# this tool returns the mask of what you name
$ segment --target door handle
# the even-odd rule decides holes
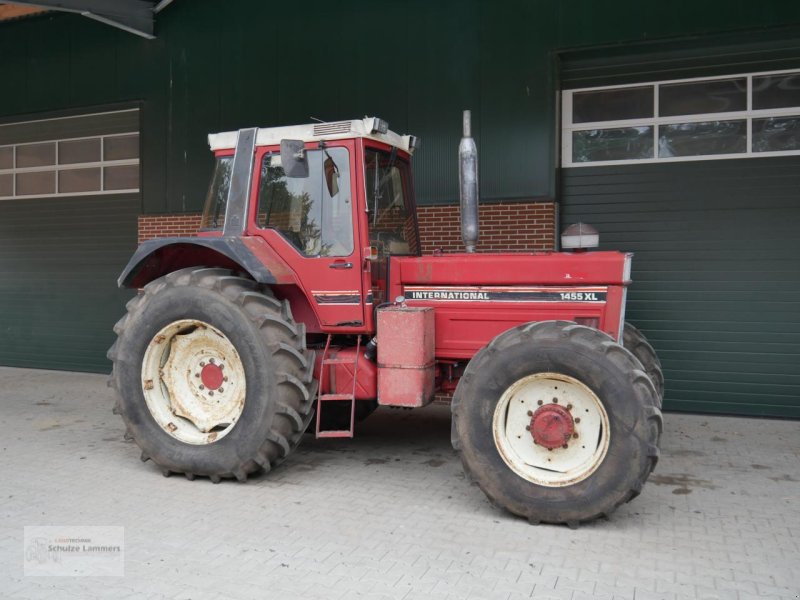
[[[339,261],[329,264],[329,268],[336,269],[351,269],[353,266],[352,262],[344,262]]]

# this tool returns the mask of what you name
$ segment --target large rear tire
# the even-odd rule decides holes
[[[257,471],[271,469],[284,459],[299,442],[311,419],[315,387],[313,379],[314,354],[306,349],[304,325],[294,323],[288,303],[277,300],[268,290],[225,269],[189,268],[171,273],[148,284],[128,305],[128,313],[114,326],[118,337],[108,354],[113,363],[111,385],[117,393],[116,410],[126,423],[127,433],[142,449],[142,460],[152,459],[166,475],[183,472],[190,480],[200,474],[215,482],[234,477],[241,481]]]
[[[498,336],[470,361],[458,385],[452,403],[454,448],[459,452],[465,470],[495,505],[535,522],[566,523],[571,526],[608,514],[639,494],[658,457],[662,422],[653,384],[630,353],[602,332],[569,322],[550,321],[521,325]]]
[[[665,388],[665,381],[660,360],[652,346],[641,331],[630,323],[625,322],[623,332],[623,346],[631,352],[642,364],[653,382],[658,395],[658,408],[662,407]]]

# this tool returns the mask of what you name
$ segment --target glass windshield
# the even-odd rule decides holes
[[[207,194],[200,229],[205,230],[211,230],[222,229],[224,224],[226,205],[230,182],[233,160],[233,156],[217,157],[214,170]]]
[[[369,234],[370,244],[378,248],[379,255],[419,255],[416,219],[411,200],[410,171],[408,163],[398,158],[396,153],[367,148],[365,152],[366,193],[369,222]]]

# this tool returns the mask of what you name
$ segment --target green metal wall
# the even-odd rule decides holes
[[[620,83],[630,75],[630,54],[657,51],[671,57],[693,45],[716,46],[734,55],[742,41],[780,39],[788,56],[798,56],[793,44],[800,26],[800,4],[771,0],[644,1],[548,0],[363,0],[290,2],[177,0],[156,17],[157,40],[145,40],[79,16],[56,13],[0,24],[0,122],[55,112],[80,111],[142,103],[142,195],[138,198],[29,200],[0,203],[0,267],[2,271],[2,331],[12,333],[12,344],[4,338],[0,364],[107,370],[103,356],[125,296],[112,283],[135,243],[135,213],[195,212],[200,210],[210,166],[206,133],[254,125],[267,126],[309,121],[311,117],[332,120],[374,114],[387,118],[394,129],[422,136],[423,144],[414,161],[418,195],[422,203],[452,202],[457,198],[456,155],[462,108],[472,108],[481,156],[482,199],[554,198],[557,190],[557,94],[563,78],[586,83],[593,77]],[[567,176],[565,219],[598,201],[591,191],[575,193]],[[645,241],[621,234],[604,237],[606,244],[640,250],[636,265],[647,264]],[[668,376],[681,372],[675,341],[656,336],[656,346],[665,351]],[[597,47],[587,71],[570,70],[569,51]],[[702,75],[719,62],[693,50],[685,71]],[[651,333],[655,328],[639,312],[638,288],[633,294],[632,315]],[[672,386],[671,406],[691,407],[689,395]],[[776,414],[788,410],[779,390],[769,388]],[[776,386],[796,386],[796,375],[784,370]],[[710,389],[698,401],[726,403]],[[756,383],[748,381],[740,394],[753,396]],[[641,64],[646,73],[655,64],[649,60]],[[695,194],[695,207],[709,200]],[[760,346],[767,355],[776,353],[772,346]],[[653,304],[669,314],[672,306]],[[736,344],[730,337],[716,343]],[[614,229],[602,222],[606,235]]]
[[[0,25],[0,117],[130,101],[143,101],[144,213],[199,211],[210,164],[205,138],[208,132],[257,125],[264,126],[375,114],[386,117],[394,129],[420,134],[424,142],[415,160],[418,195],[423,203],[451,202],[457,198],[456,153],[462,108],[473,108],[481,158],[481,182],[483,199],[552,198],[555,193],[555,160],[557,53],[562,49],[662,39],[682,39],[744,29],[779,34],[787,25],[800,23],[800,3],[715,0],[691,2],[565,0],[385,0],[309,1],[300,3],[249,1],[177,0],[156,17],[157,40],[146,40],[78,16],[54,13]]]
[[[632,283],[628,296],[628,319],[645,332],[663,362],[666,380],[665,408],[694,411],[800,417],[800,235],[800,157],[785,157],[565,169],[563,175],[563,222],[585,221],[599,227],[602,248],[634,251]]]

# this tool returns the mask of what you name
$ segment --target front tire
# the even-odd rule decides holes
[[[142,460],[152,459],[165,475],[181,472],[191,479],[200,474],[215,482],[234,477],[242,481],[255,472],[273,468],[286,457],[299,442],[311,419],[315,386],[313,379],[313,353],[306,349],[304,326],[293,321],[288,303],[276,300],[270,291],[225,269],[189,268],[171,273],[148,284],[140,295],[128,303],[128,313],[114,326],[118,337],[108,354],[113,363],[111,385],[117,393],[116,410],[126,423],[127,433],[142,449]]]
[[[566,523],[572,526],[608,514],[637,495],[657,462],[662,415],[656,405],[656,389],[631,354],[602,332],[569,322],[550,321],[522,325],[500,335],[471,359],[459,383],[452,402],[453,424],[453,445],[460,454],[465,471],[477,483],[493,503],[533,522]]]

